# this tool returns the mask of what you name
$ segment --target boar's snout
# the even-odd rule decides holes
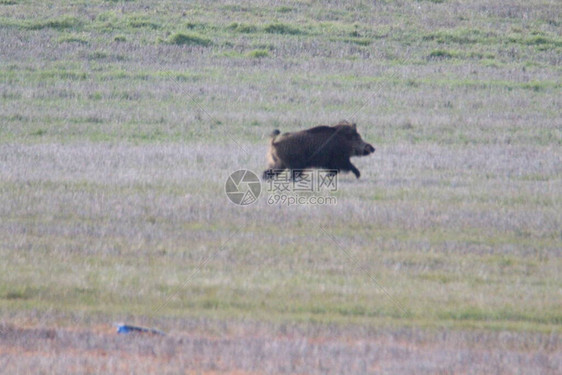
[[[365,156],[370,155],[370,154],[375,152],[375,148],[370,144],[363,141],[363,140],[359,139],[359,141],[354,142],[352,145],[351,152],[351,156]]]
[[[363,151],[363,156],[365,156],[370,155],[370,154],[375,152],[375,148],[370,144],[366,144],[366,145]]]

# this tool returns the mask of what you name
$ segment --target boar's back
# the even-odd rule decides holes
[[[310,134],[327,133],[333,133],[336,131],[333,127],[327,126],[318,126],[306,130],[304,131]]]

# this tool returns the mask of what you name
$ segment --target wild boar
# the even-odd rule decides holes
[[[360,171],[350,162],[350,157],[357,156],[366,156],[374,152],[375,148],[370,144],[365,142],[357,131],[356,124],[343,121],[333,126],[327,126],[323,125],[292,133],[281,134],[279,130],[272,131],[269,150],[267,154],[268,165],[263,174],[263,179],[268,180],[288,169],[292,170],[292,179],[298,178],[299,170],[314,168],[335,170],[334,173],[351,171],[359,179]]]

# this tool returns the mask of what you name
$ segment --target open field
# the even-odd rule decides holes
[[[483,1],[315,2],[189,3],[170,1],[0,1],[0,366],[23,374],[39,367],[46,373],[181,373],[440,373],[557,373],[562,366],[562,133],[560,5],[555,1],[516,1],[491,4]],[[363,138],[377,148],[375,155],[354,160],[363,176],[339,175],[336,205],[283,206],[267,204],[265,191],[254,205],[242,208],[228,202],[223,187],[230,173],[243,168],[262,173],[269,134],[275,127],[287,132],[343,119],[355,121]],[[119,321],[155,326],[171,333],[167,337],[115,336],[111,323]]]

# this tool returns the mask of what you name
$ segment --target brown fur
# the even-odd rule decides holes
[[[363,140],[357,131],[356,124],[343,121],[333,126],[322,125],[298,132],[281,134],[277,129],[271,135],[270,146],[267,156],[268,168],[263,175],[263,179],[270,179],[288,169],[293,170],[293,178],[297,177],[294,171],[311,168],[330,169],[339,172],[353,172],[358,179],[361,173],[350,161],[350,157],[357,156],[365,156],[374,152],[375,148]]]

